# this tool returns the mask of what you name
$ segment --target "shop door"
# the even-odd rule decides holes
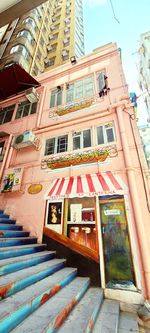
[[[135,289],[135,285],[133,269],[129,240],[127,224],[124,202],[123,201],[107,202],[100,202],[100,208],[101,220],[102,232],[104,255],[105,269],[105,273],[106,287],[110,288],[125,289]]]

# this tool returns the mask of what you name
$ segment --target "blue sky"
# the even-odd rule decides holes
[[[88,54],[95,48],[110,42],[117,42],[118,47],[121,47],[122,51],[122,57],[124,70],[127,82],[129,85],[129,90],[134,91],[139,95],[140,93],[137,82],[137,77],[136,64],[138,61],[137,51],[139,47],[140,34],[150,30],[150,0],[112,0],[113,5],[117,19],[119,20],[120,24],[114,19],[112,8],[109,0],[83,0],[84,8],[84,23],[85,45],[85,53]],[[147,116],[143,104],[142,97],[138,99],[139,109],[139,119],[140,124],[145,122]],[[145,117],[142,117],[144,113]]]

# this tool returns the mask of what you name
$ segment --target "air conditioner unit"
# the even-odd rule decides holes
[[[65,50],[62,50],[62,56],[67,56],[68,54],[69,53]]]
[[[26,98],[32,103],[34,103],[38,101],[39,99],[39,95],[36,91],[35,88],[31,88],[25,91],[27,92],[24,94],[26,94]]]
[[[44,61],[46,64],[50,61],[49,60],[48,58],[45,58]]]
[[[47,46],[47,51],[51,51],[52,50],[52,46]]]
[[[16,149],[19,149],[30,146],[34,144],[35,136],[36,135],[31,132],[33,131],[26,131],[23,133],[15,136],[13,140],[12,147]]]

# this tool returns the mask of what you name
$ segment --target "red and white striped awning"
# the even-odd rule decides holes
[[[54,199],[79,197],[99,195],[99,196],[106,195],[119,194],[123,194],[127,191],[127,187],[123,181],[118,175],[114,174],[110,171],[103,173],[89,174],[77,176],[73,176],[69,178],[57,178],[53,180],[51,185],[46,195],[46,199]]]

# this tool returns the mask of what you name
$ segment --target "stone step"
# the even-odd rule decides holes
[[[0,277],[0,298],[3,299],[14,294],[19,291],[34,283],[35,283],[45,278],[59,270],[64,267],[66,263],[66,259],[52,259],[50,260],[45,262],[16,272]]]
[[[63,324],[58,331],[59,333],[63,333],[78,332],[78,333],[89,332],[93,327],[100,309],[101,305],[103,301],[103,291],[99,288],[94,288],[90,287],[84,296],[79,303],[71,313]]]
[[[2,232],[0,228],[0,241],[2,237],[3,238],[16,238],[16,237],[20,238],[24,237],[28,237],[30,233],[26,231],[12,231],[14,230],[10,231],[12,230],[5,231],[4,229]]]
[[[0,213],[0,218],[9,218],[9,215],[4,213]]]
[[[80,301],[87,290],[90,282],[88,278],[77,277],[73,281],[57,294],[49,300],[41,307],[27,318],[17,327],[11,332],[16,333],[28,333],[30,332],[35,333],[52,332],[56,332],[61,325],[67,317],[70,312],[75,306]],[[35,324],[36,321],[36,326]],[[1,333],[1,329],[0,332]]]
[[[20,225],[18,225],[16,224],[17,225],[11,224],[0,224],[0,230],[19,230],[17,231],[21,230],[20,231],[24,228]]]
[[[16,220],[7,218],[1,218],[0,216],[0,225],[4,223],[5,225],[5,223],[10,224],[16,224]]]
[[[120,314],[119,323],[118,333],[139,333],[139,329],[137,319],[137,315],[132,313],[125,312],[121,312]]]
[[[70,283],[75,277],[78,271],[74,268],[64,268],[50,276],[28,287],[4,300],[0,301],[0,333],[7,333],[9,332],[23,321],[27,317],[33,313],[36,310],[42,306],[53,296],[61,289],[67,285],[67,289],[69,287],[68,283]],[[77,283],[76,289],[81,287],[77,277]],[[31,324],[37,327],[36,320]],[[19,327],[19,333],[23,331]],[[57,308],[57,303],[54,302]],[[51,308],[47,311],[50,312]],[[31,328],[30,326],[30,331],[32,331]],[[67,295],[68,298],[68,292]]]
[[[0,241],[0,249],[1,247],[16,246],[28,244],[32,244],[37,243],[37,238],[35,237],[25,237],[21,238],[1,238]]]
[[[0,276],[8,274],[19,270],[22,269],[39,264],[40,263],[49,260],[55,256],[55,251],[43,251],[41,252],[35,253],[13,258],[5,259],[1,260],[0,263]]]
[[[119,302],[115,301],[108,300],[104,300],[95,325],[93,331],[93,333],[116,333],[118,332],[119,314]]]
[[[5,259],[13,257],[16,257],[28,254],[35,253],[42,251],[44,251],[46,247],[46,244],[28,244],[30,245],[25,245],[14,247],[6,247],[0,248],[0,259]]]

